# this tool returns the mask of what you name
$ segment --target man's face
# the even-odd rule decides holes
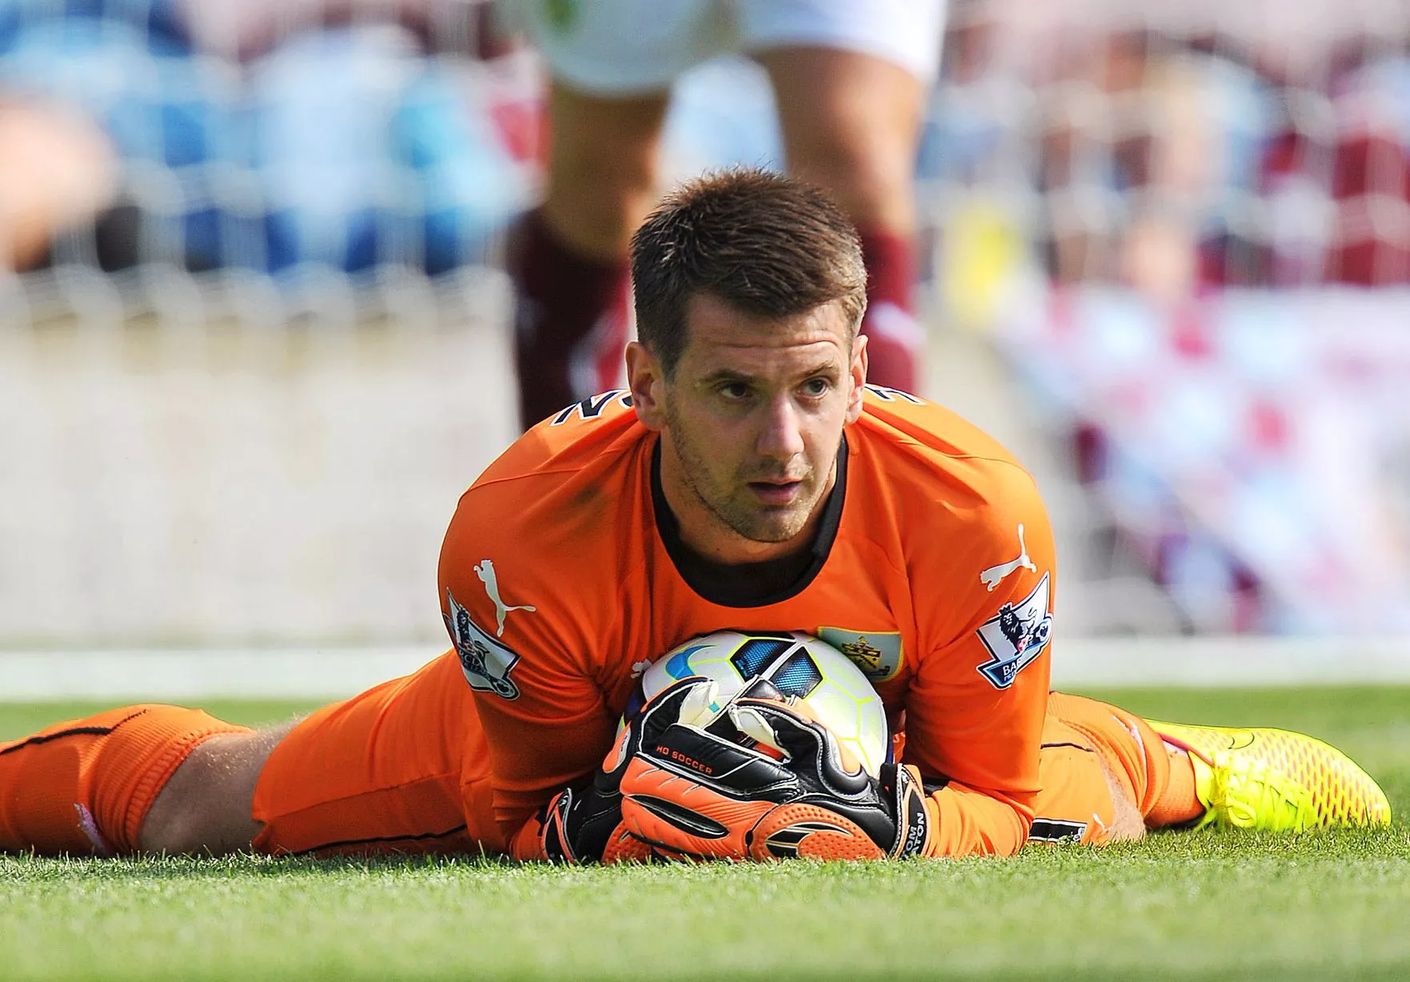
[[[749,316],[708,294],[694,296],[687,307],[687,344],[669,382],[654,359],[638,344],[628,357],[633,392],[644,423],[662,432],[662,483],[687,545],[720,562],[749,562],[785,555],[806,542],[835,476],[835,461],[844,427],[859,417],[865,370],[865,338],[849,341],[850,329],[838,302],[775,321]]]

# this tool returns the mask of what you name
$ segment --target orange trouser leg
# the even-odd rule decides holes
[[[411,675],[382,684],[352,698],[320,709],[294,727],[273,749],[255,788],[253,817],[265,825],[253,844],[255,850],[275,855],[318,855],[396,853],[471,853],[503,851],[504,842],[493,815],[489,784],[489,753],[456,655],[451,651]]]
[[[1040,756],[1040,779],[1042,786],[1037,805],[1037,817],[1031,839],[1054,841],[1066,839],[1097,843],[1109,840],[1107,831],[1121,808],[1113,794],[1130,803],[1149,829],[1194,818],[1203,810],[1194,797],[1193,773],[1183,752],[1169,747],[1143,718],[1105,702],[1056,692],[1051,694]]]
[[[140,705],[111,710],[83,719],[60,723],[25,738],[0,745],[0,851],[32,850],[41,854],[120,854],[135,851],[141,825],[155,799],[177,768],[204,739],[220,733],[248,732],[247,728],[225,723],[201,711],[172,706]]]

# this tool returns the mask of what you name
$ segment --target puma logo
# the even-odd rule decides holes
[[[1037,572],[1037,568],[1028,555],[1024,541],[1024,526],[1021,522],[1017,527],[1017,531],[1020,549],[1020,555],[1014,560],[994,566],[984,570],[979,574],[981,582],[986,586],[988,592],[992,592],[1004,578],[1022,568]]]
[[[506,605],[501,598],[496,574],[493,563],[490,559],[485,559],[473,567],[479,579],[483,582],[488,596],[494,605],[497,624],[496,638],[502,636],[507,613],[511,611],[536,612],[536,607],[532,605]]]

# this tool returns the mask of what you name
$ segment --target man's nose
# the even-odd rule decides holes
[[[802,418],[797,408],[789,398],[781,397],[769,402],[758,443],[758,452],[769,459],[788,460],[804,451],[801,422]]]

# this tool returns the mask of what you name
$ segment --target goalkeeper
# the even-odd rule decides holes
[[[566,408],[519,439],[462,496],[440,556],[438,599],[453,647],[422,669],[282,727],[254,732],[178,706],[132,706],[57,725],[0,747],[0,849],[47,853],[220,852],[249,848],[273,854],[484,851],[575,862],[690,854],[872,856],[1012,854],[1028,840],[1110,841],[1168,825],[1228,824],[1280,829],[1389,820],[1386,800],[1369,778],[1335,750],[1301,735],[1170,726],[1047,689],[1056,628],[1056,571],[1049,522],[1031,477],[994,441],[948,411],[899,390],[866,386],[865,275],[855,230],[822,193],[784,177],[744,170],[698,180],[670,196],[634,236],[632,261],[640,339],[625,350],[629,387]],[[904,741],[900,761],[873,778],[839,767],[826,733],[760,691],[705,720],[696,683],[683,683],[654,700],[613,745],[618,719],[644,666],[686,638],[724,628],[809,631],[845,651],[870,675]]]

